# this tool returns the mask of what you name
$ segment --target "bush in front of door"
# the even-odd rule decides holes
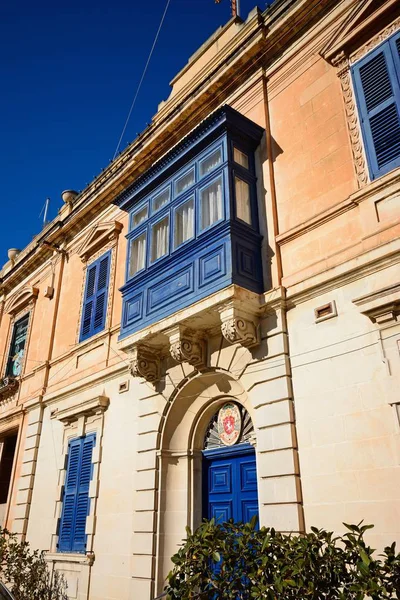
[[[165,590],[167,600],[206,600],[254,600],[258,599],[277,600],[363,600],[367,598],[374,600],[400,598],[400,554],[396,553],[395,544],[385,548],[383,554],[377,556],[374,550],[365,543],[364,534],[372,525],[345,525],[348,531],[341,537],[329,532],[312,528],[310,533],[302,535],[284,535],[271,528],[256,529],[256,517],[251,523],[241,524],[230,522],[221,525],[212,520],[206,521],[193,533],[187,528],[187,539],[172,559],[174,567],[168,576]]]

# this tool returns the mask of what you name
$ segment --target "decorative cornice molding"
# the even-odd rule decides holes
[[[232,303],[220,309],[221,327],[221,331],[224,338],[231,344],[238,343],[245,347],[249,348],[259,344],[260,342],[259,321],[258,316],[254,315],[243,310],[234,303]]]
[[[160,378],[160,359],[158,354],[153,350],[143,345],[139,344],[134,346],[131,353],[130,364],[130,371],[133,377],[142,377],[147,381],[151,383],[156,383]]]
[[[359,60],[376,47],[387,39],[393,34],[400,29],[400,17],[398,17],[389,25],[377,34],[372,38],[358,50],[350,55],[350,63],[353,64]]]
[[[204,340],[202,339],[192,331],[183,328],[183,327],[179,325],[167,331],[166,334],[169,338],[170,346],[170,353],[174,360],[178,362],[186,362],[197,368],[204,368],[206,361],[206,346]]]
[[[5,306],[5,312],[13,316],[14,316],[24,308],[30,305],[33,305],[37,298],[39,293],[39,289],[31,286],[27,286],[18,292],[9,299]]]
[[[87,261],[89,257],[110,241],[116,240],[123,228],[123,224],[117,221],[107,222],[101,223],[92,227],[89,233],[80,247],[77,252],[83,262]]]
[[[102,413],[109,407],[109,398],[105,396],[98,396],[67,408],[60,410],[57,408],[51,412],[51,419],[57,419],[67,425],[83,416],[89,416]]]
[[[397,324],[400,320],[400,282],[373,292],[364,296],[354,299],[353,303],[359,308],[361,313],[370,318],[371,321],[381,326],[387,326],[393,324]]]

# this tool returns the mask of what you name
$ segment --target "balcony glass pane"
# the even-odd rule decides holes
[[[192,198],[180,206],[176,209],[175,214],[174,237],[174,247],[177,248],[178,246],[194,237],[194,199]]]
[[[201,228],[202,230],[210,226],[223,218],[223,208],[222,185],[222,179],[220,176],[219,178],[201,190],[200,194],[201,214]]]
[[[247,169],[249,168],[249,160],[247,155],[238,149],[238,148],[234,147],[234,161],[238,164]]]
[[[130,241],[130,248],[129,271],[129,277],[131,277],[136,273],[141,270],[145,268],[146,260],[146,233],[144,233],[136,238]]]
[[[200,176],[203,176],[212,171],[220,165],[222,161],[222,152],[221,148],[219,148],[213,152],[208,156],[200,162]]]
[[[192,169],[185,174],[179,179],[175,182],[175,194],[178,195],[182,193],[192,185],[194,184],[195,180],[195,172],[193,167]]]
[[[152,263],[168,253],[169,245],[169,215],[151,227],[152,229],[152,250],[151,257]]]
[[[137,212],[132,215],[131,222],[131,229],[134,229],[146,220],[148,216],[148,207],[146,204],[146,206]]]
[[[235,177],[235,185],[236,207],[236,214],[237,218],[251,225],[251,214],[250,193],[250,189],[249,184],[236,176]]]
[[[161,207],[168,203],[170,199],[170,187],[168,187],[154,197],[152,206],[153,212],[154,212],[158,211]]]

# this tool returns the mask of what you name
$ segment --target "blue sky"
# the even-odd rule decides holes
[[[0,8],[0,68],[2,85],[0,96],[0,143],[1,175],[0,268],[7,260],[7,249],[13,247],[23,248],[41,228],[42,221],[39,215],[47,197],[51,198],[49,218],[53,218],[62,204],[60,194],[65,189],[82,190],[109,162],[113,155],[167,1],[142,2],[122,0],[68,0],[63,2],[51,0],[2,0]],[[188,58],[216,29],[230,18],[230,0],[222,0],[218,6],[211,0],[171,0],[161,33],[122,143],[122,149],[150,122],[159,102],[168,97],[170,80],[186,63]],[[255,5],[254,0],[241,0],[242,16],[246,16]]]

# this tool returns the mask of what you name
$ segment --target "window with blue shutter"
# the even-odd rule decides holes
[[[87,269],[84,301],[82,313],[80,341],[84,340],[103,330],[105,326],[106,317],[111,253],[108,252],[90,265]]]
[[[69,441],[66,476],[63,495],[63,504],[59,528],[58,551],[84,553],[86,549],[86,520],[90,510],[89,487],[92,476],[92,456],[95,443],[95,433]]]
[[[371,179],[374,179],[400,166],[400,33],[397,33],[353,66],[352,71],[363,136],[369,167]]]

